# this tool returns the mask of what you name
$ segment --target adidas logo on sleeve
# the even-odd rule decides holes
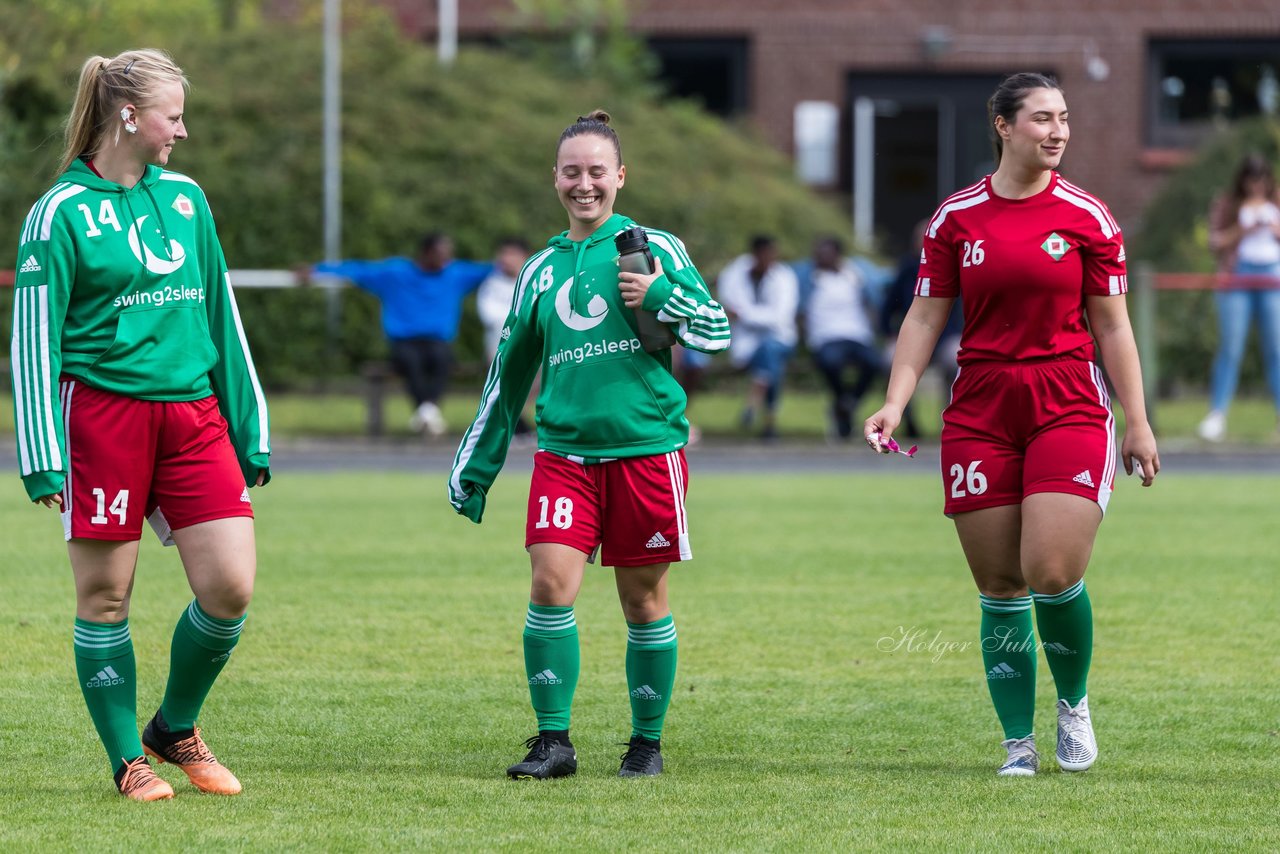
[[[118,674],[109,664],[97,673],[94,677],[85,683],[85,688],[95,688],[108,687],[123,684],[126,680]]]
[[[34,255],[30,255],[23,263],[19,269],[19,273],[30,273],[41,272],[43,268],[42,267],[37,260]]]

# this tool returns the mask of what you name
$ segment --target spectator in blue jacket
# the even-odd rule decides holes
[[[348,261],[320,263],[311,268],[311,274],[341,277],[379,297],[383,329],[389,343],[393,369],[405,379],[414,408],[410,427],[437,437],[446,431],[447,425],[439,406],[453,366],[452,343],[457,336],[464,299],[484,281],[494,269],[492,264],[453,259],[453,240],[445,233],[433,232],[422,237],[415,258],[395,257],[377,261]]]

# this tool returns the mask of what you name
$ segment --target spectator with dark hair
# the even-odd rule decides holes
[[[735,338],[731,356],[734,366],[747,371],[751,380],[746,404],[741,419],[744,428],[751,428],[758,414],[762,419],[762,439],[776,439],[776,414],[787,365],[797,341],[796,317],[799,300],[799,281],[790,267],[780,262],[776,241],[772,236],[760,235],[752,239],[749,253],[739,256],[723,269],[717,281],[719,298],[733,324]]]
[[[494,265],[453,259],[453,239],[441,232],[430,232],[421,239],[415,258],[394,257],[378,261],[348,261],[320,263],[311,268],[311,274],[339,276],[376,295],[381,302],[383,330],[388,340],[393,369],[405,379],[414,409],[410,424],[413,429],[438,437],[448,429],[439,405],[453,367],[452,343],[457,335],[464,300],[492,271]]]
[[[852,434],[852,419],[861,398],[885,365],[875,345],[869,304],[863,281],[853,264],[844,257],[844,245],[838,237],[828,236],[815,241],[812,268],[807,272],[801,308],[806,344],[815,363],[831,391],[831,433],[841,441],[848,440]],[[856,379],[845,381],[850,369],[856,372]]]
[[[1252,317],[1257,316],[1265,373],[1280,417],[1280,289],[1280,200],[1271,163],[1257,153],[1246,156],[1238,167],[1230,190],[1215,199],[1210,215],[1210,245],[1217,255],[1219,273],[1228,274],[1224,285],[1215,294],[1219,331],[1218,351],[1212,367],[1210,411],[1198,427],[1200,436],[1209,441],[1220,441],[1226,436],[1226,413],[1234,394]]]

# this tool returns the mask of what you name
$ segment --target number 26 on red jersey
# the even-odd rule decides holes
[[[963,245],[963,250],[962,267],[968,267],[981,265],[985,259],[985,252],[982,246],[984,239],[977,239],[971,243],[966,240]]]

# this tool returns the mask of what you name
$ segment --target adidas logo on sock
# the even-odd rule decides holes
[[[1088,470],[1085,470],[1078,474],[1073,479],[1074,481],[1089,487],[1094,487],[1095,485]]]
[[[630,692],[631,697],[639,699],[656,700],[662,699],[662,695],[656,693],[647,683],[635,689]]]
[[[561,684],[563,680],[555,674],[550,669],[546,669],[529,677],[529,684],[534,685],[546,685]]]
[[[659,532],[653,535],[646,544],[646,548],[652,549],[668,547],[672,544]]]
[[[232,651],[228,651],[221,654],[210,659],[210,663],[215,663],[228,661]]]
[[[126,680],[122,677],[109,665],[99,671],[94,677],[85,683],[85,688],[93,688],[106,687],[123,684]]]
[[[42,271],[42,267],[34,256],[33,254],[25,261],[23,263],[19,269],[19,273],[29,273],[40,272]]]
[[[988,680],[1000,679],[1019,678],[1022,674],[1018,671],[1014,670],[1011,666],[1004,662],[1002,662],[989,670],[987,676]]]
[[[1060,643],[1051,642],[1042,644],[1044,650],[1047,652],[1052,652],[1063,655],[1068,655],[1077,654],[1076,650],[1071,649]]]

